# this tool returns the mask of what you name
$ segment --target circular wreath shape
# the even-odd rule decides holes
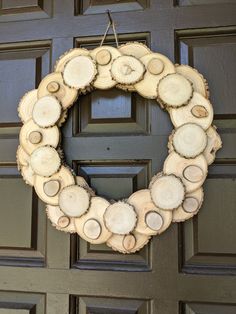
[[[60,57],[55,66],[54,72],[46,76],[40,83],[38,88],[25,94],[19,104],[18,111],[23,124],[19,135],[20,143],[17,152],[17,161],[19,169],[26,183],[34,187],[39,198],[46,203],[46,212],[53,226],[64,232],[77,233],[80,237],[93,244],[105,243],[113,249],[123,253],[134,253],[147,244],[152,236],[160,234],[166,230],[172,222],[181,222],[193,217],[199,210],[203,201],[203,191],[202,186],[207,175],[208,166],[214,161],[216,152],[223,144],[213,125],[213,109],[209,99],[208,85],[202,75],[195,69],[187,65],[174,65],[166,56],[152,51],[142,43],[130,42],[116,48],[109,46],[103,46],[90,50],[78,48],[69,50]],[[169,113],[174,129],[168,140],[169,155],[165,159],[162,172],[153,176],[148,188],[134,192],[127,200],[109,201],[97,195],[82,177],[74,175],[73,171],[65,164],[61,143],[60,127],[65,122],[68,110],[80,94],[84,94],[95,89],[106,90],[115,87],[131,92],[136,92],[148,99],[156,99],[158,104]]]

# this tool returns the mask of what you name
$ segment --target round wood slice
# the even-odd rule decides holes
[[[207,161],[208,165],[212,164],[214,162],[216,153],[222,146],[222,142],[220,137],[216,130],[216,127],[212,126],[206,131],[208,142],[207,140],[207,145],[203,153],[203,154]]]
[[[29,155],[37,148],[42,146],[49,145],[55,148],[56,148],[60,140],[60,134],[59,130],[57,126],[50,127],[45,129],[46,128],[41,128],[31,119],[23,125],[20,131],[19,140],[20,140],[20,144]]]
[[[199,125],[191,123],[188,123],[183,125],[176,129],[174,134],[173,135],[173,146],[176,152],[182,156],[188,158],[194,158],[200,154],[204,151],[207,145],[207,136],[204,130]]]
[[[201,126],[204,130],[208,129],[211,124],[213,120],[213,109],[211,103],[204,97],[200,94],[194,91],[193,96],[188,105],[185,106],[180,108],[169,108],[169,112],[170,116],[172,122],[175,127],[178,127],[186,123],[195,123]],[[205,108],[208,113],[207,116],[201,117],[202,116],[197,117],[192,113],[195,111],[192,111],[195,106],[200,106]]]
[[[144,79],[134,85],[135,88],[138,93],[142,96],[146,98],[152,99],[156,99],[157,97],[157,86],[159,82],[162,78],[168,74],[175,73],[175,67],[174,65],[168,58],[161,54],[157,53],[150,53],[140,58],[140,60],[145,66],[147,71],[144,75]],[[158,67],[160,70],[160,65],[163,64],[163,71],[158,74],[152,74],[154,73],[158,73],[156,67],[158,63]],[[151,68],[151,73],[150,71]]]
[[[202,205],[204,196],[202,187],[200,188],[195,191],[186,195],[185,199],[183,203],[180,207],[173,211],[173,216],[172,221],[175,222],[181,222],[187,220],[191,218],[198,213],[199,210]]]
[[[109,206],[106,210],[104,214],[104,219],[107,229],[116,234],[118,234],[122,235],[127,234],[134,230],[136,224],[137,218],[136,212],[135,211],[133,207],[127,203],[122,201],[119,201]]]
[[[52,147],[48,146],[43,146],[35,149],[32,153],[30,157],[30,164],[33,170],[37,175],[47,177],[51,176],[56,173],[59,169],[61,164],[61,161],[57,151]]]
[[[158,208],[165,210],[173,210],[179,207],[182,203],[184,199],[185,195],[185,188],[180,178],[175,176],[176,175],[163,175],[151,181],[150,188],[151,196],[154,203]]]
[[[92,197],[91,200],[90,207],[87,213],[81,217],[75,219],[75,223],[77,232],[82,238],[91,243],[95,244],[99,244],[104,243],[110,238],[112,234],[106,227],[104,223],[103,215],[104,215],[106,209],[110,204],[108,201],[101,197]]]
[[[17,149],[16,156],[17,164],[18,166],[18,170],[20,170],[22,166],[28,166],[30,159],[30,157],[25,151],[22,147],[22,146],[19,145]]]
[[[26,183],[27,184],[31,186],[35,186],[34,185],[35,174],[30,164],[26,165],[28,166],[22,166],[21,169],[21,174],[23,178]]]
[[[60,102],[64,110],[68,108],[73,105],[73,104],[77,98],[78,92],[75,88],[71,88],[64,84],[63,78],[61,72],[53,72],[45,77],[41,82],[38,88],[38,98],[41,98],[45,96],[52,95],[56,97]]]
[[[73,48],[75,49],[70,49],[70,50],[65,52],[57,61],[55,65],[54,70],[56,72],[63,72],[65,66],[67,62],[74,58],[74,57],[81,56],[87,56],[89,55],[89,51],[87,49],[81,48]]]
[[[193,68],[188,65],[177,65],[176,67],[176,71],[179,75],[180,74],[189,80],[193,85],[193,87],[194,91],[199,93],[205,97],[205,98],[209,98],[209,90],[208,85],[202,74],[200,74],[197,70]]]
[[[109,89],[113,87],[118,83],[112,78],[110,70],[111,70],[111,65],[114,59],[115,59],[120,56],[121,56],[121,54],[118,49],[108,46],[102,47],[98,47],[91,51],[90,54],[91,56],[97,63],[98,74],[94,82],[93,81],[93,86],[96,88],[104,90]],[[102,55],[110,56],[110,58],[106,57],[106,61],[109,60],[109,63],[104,64],[104,62],[101,62],[101,52],[102,50]]]
[[[193,95],[193,88],[191,82],[183,76],[179,74],[175,73],[174,74],[170,74],[161,79],[159,83],[157,88],[158,96],[158,101],[160,101],[161,102],[163,106],[177,108],[188,104]]]
[[[88,191],[91,196],[95,196],[96,195],[95,191],[91,188],[84,178],[80,176],[76,176],[76,184],[84,188]]]
[[[156,207],[151,198],[150,189],[144,189],[136,192],[131,195],[128,199],[128,203],[134,206],[135,210],[137,214],[137,223],[135,229],[138,233],[149,235],[154,235],[159,234],[163,232],[170,226],[172,219],[172,212],[170,211],[162,210]]]
[[[206,160],[202,154],[193,159],[187,159],[183,157],[182,157],[175,152],[171,152],[164,162],[163,171],[166,174],[173,174],[181,178],[185,186],[186,192],[187,193],[193,192],[201,187],[205,180],[207,173],[208,166]],[[200,168],[202,170],[203,176],[200,181],[196,182],[193,182],[189,181],[189,172],[191,172],[192,171],[187,170],[188,179],[186,179],[186,171],[184,177],[184,172],[187,167],[191,166],[194,166],[198,167],[197,169],[196,167],[194,174],[198,173],[198,169]]]
[[[39,126],[44,128],[54,126],[59,119],[61,114],[61,106],[58,100],[53,96],[44,96],[37,101],[34,106],[32,116],[35,123]]]
[[[90,205],[90,195],[87,191],[87,190],[79,186],[75,185],[71,185],[64,188],[63,188],[59,194],[59,206],[62,211],[68,216],[73,217],[79,217],[86,213]]]
[[[57,206],[47,205],[46,208],[47,217],[48,217],[54,227],[56,227],[56,229],[69,233],[76,233],[76,230],[74,222],[74,218],[66,216],[60,209],[59,206]]]
[[[75,179],[69,168],[65,167],[66,166],[61,166],[60,170],[49,178],[47,178],[40,176],[36,175],[35,178],[35,182],[34,184],[35,190],[40,199],[44,201],[46,203],[50,205],[58,205],[59,203],[59,193],[64,187],[72,185],[75,183]]]
[[[79,56],[72,59],[66,64],[64,68],[63,75],[64,81],[69,87],[79,89],[83,89],[90,85],[91,83],[94,79],[97,73],[97,71],[95,63],[90,56]]]
[[[31,119],[32,117],[32,113],[34,105],[37,101],[38,100],[37,93],[37,89],[35,89],[25,94],[20,101],[18,108],[18,114],[22,122],[24,123]]]

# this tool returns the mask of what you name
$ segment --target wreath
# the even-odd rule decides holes
[[[209,99],[208,85],[202,75],[189,65],[174,65],[166,56],[152,51],[142,43],[130,42],[116,48],[111,46],[100,46],[90,51],[86,49],[78,48],[70,50],[61,56],[55,66],[54,72],[46,76],[39,85],[38,89],[33,90],[24,95],[19,104],[18,111],[23,124],[19,135],[20,144],[17,151],[17,163],[23,177],[27,184],[33,186],[40,199],[46,203],[47,216],[56,228],[65,232],[76,233],[90,243],[97,244],[105,243],[113,249],[123,253],[132,253],[141,249],[152,236],[160,234],[166,230],[172,222],[181,222],[193,217],[199,210],[203,201],[203,191],[202,186],[206,178],[208,166],[214,161],[216,152],[223,144],[213,125],[213,109]],[[106,90],[115,87],[131,92],[136,92],[148,99],[156,99],[158,104],[169,113],[174,129],[168,140],[169,156],[165,159],[162,172],[153,176],[148,188],[134,192],[127,200],[109,201],[102,197],[96,195],[95,191],[89,186],[83,177],[75,175],[65,162],[61,148],[61,137],[59,129],[66,119],[68,110],[79,96],[95,89]]]

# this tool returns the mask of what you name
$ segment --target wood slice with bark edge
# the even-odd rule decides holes
[[[40,176],[49,177],[58,172],[61,165],[61,160],[57,151],[53,147],[49,146],[43,146],[35,149],[32,153],[30,157],[30,164],[32,168],[35,173],[36,174]]]
[[[110,204],[107,200],[101,197],[92,197],[91,200],[90,206],[88,212],[81,217],[75,219],[75,224],[77,232],[80,236],[80,237],[89,242],[93,244],[100,244],[104,243],[111,237],[112,233],[106,228],[103,217],[106,209]],[[101,229],[100,230],[99,236],[95,238],[92,238],[85,234],[85,226],[86,222],[91,220],[95,220],[97,222]]]
[[[124,201],[119,201],[107,207],[107,208],[104,214],[104,221],[106,226],[108,230],[115,234],[124,235],[124,234],[128,234],[133,231],[136,225],[137,220],[137,216],[133,206],[132,206]]]
[[[205,130],[209,128],[213,120],[213,109],[211,103],[205,98],[200,94],[194,91],[192,99],[190,101],[186,106],[178,108],[168,108],[171,120],[174,126],[177,127],[187,123],[194,123],[199,125]],[[199,105],[205,107],[208,113],[209,113],[207,117],[204,117],[198,118],[193,115],[192,112],[193,107],[197,105]]]
[[[110,72],[111,68],[112,61],[118,57],[122,55],[121,54],[118,49],[108,46],[101,46],[103,47],[98,47],[90,51],[90,56],[97,62],[97,55],[100,51],[105,49],[109,52],[111,56],[110,61],[109,63],[105,65],[97,64],[98,74],[95,80],[92,84],[95,88],[104,90],[109,89],[115,86],[117,83],[112,77]]]
[[[187,194],[184,202],[180,207],[173,211],[173,215],[172,220],[174,222],[182,222],[187,220],[191,218],[198,213],[202,205],[204,196],[203,190],[204,189],[200,188],[195,191],[191,193]],[[187,201],[189,200],[193,200],[192,205]],[[184,208],[184,205],[187,210],[187,212]]]
[[[159,82],[162,78],[168,74],[175,73],[175,67],[174,65],[168,58],[161,54],[157,53],[150,53],[140,58],[140,60],[145,66],[147,71],[144,75],[144,77],[141,81],[134,85],[135,89],[139,94],[145,98],[152,99],[156,99],[157,97],[157,86]],[[164,65],[163,70],[160,74],[156,75],[153,74],[148,71],[148,66],[149,62],[153,59],[157,59],[164,63],[162,64]]]
[[[36,148],[41,147],[47,145],[51,146],[55,148],[58,146],[60,139],[60,132],[57,126],[55,126],[47,128],[43,128],[39,127],[32,119],[28,121],[22,126],[22,127],[20,131],[19,138],[20,144],[26,152],[30,155]],[[35,144],[31,142],[30,136],[33,132],[39,132],[41,135],[41,140],[37,143],[35,143]]]
[[[75,178],[68,167],[62,166],[61,166],[60,170],[49,178],[47,178],[40,176],[36,175],[35,178],[34,184],[35,190],[40,199],[44,201],[46,203],[50,205],[58,205],[59,203],[59,192],[64,188],[67,186],[72,186],[75,182]],[[59,188],[58,193],[53,196],[48,196],[45,192],[45,184],[50,181],[55,181],[59,182]]]
[[[35,174],[30,164],[30,163],[26,166],[21,166],[21,170],[20,168],[21,174],[23,178],[26,183],[27,184],[31,186],[34,186]]]
[[[173,74],[169,74],[162,78],[159,82],[157,88],[157,98],[158,102],[162,104],[165,107],[170,107],[179,108],[179,107],[187,105],[191,99],[193,95],[193,90],[192,83],[182,75],[175,73]]]
[[[209,89],[207,81],[205,79],[202,74],[200,74],[197,70],[193,68],[188,65],[176,65],[176,71],[179,75],[180,74],[189,80],[193,85],[193,87],[194,91],[199,93],[208,99],[209,97]]]
[[[90,199],[91,197],[87,190],[77,185],[72,185],[64,188],[60,191],[59,196],[59,206],[62,211],[67,215],[71,217],[79,217],[86,213],[90,206]]]
[[[202,154],[193,159],[187,159],[183,157],[182,157],[175,152],[171,152],[167,158],[165,159],[163,167],[163,171],[166,175],[173,174],[181,178],[184,184],[187,193],[193,192],[201,187],[205,180],[207,175],[208,167],[206,160]],[[193,165],[199,167],[203,172],[204,176],[201,181],[197,182],[191,182],[187,180],[186,179],[183,174],[185,168]]]
[[[170,226],[172,219],[172,212],[170,211],[162,210],[156,207],[151,198],[150,190],[148,189],[144,189],[138,191],[134,193],[129,197],[127,202],[134,206],[135,210],[137,214],[137,223],[135,229],[138,233],[149,235],[154,235],[159,234],[163,232]],[[147,225],[147,214],[154,212],[158,214],[162,217],[163,223],[161,227],[155,230]]]
[[[32,114],[32,117],[35,123],[39,126],[43,128],[54,126],[60,118],[62,109],[60,104],[58,100],[53,96],[44,96],[37,101],[34,106]]]
[[[30,157],[25,151],[22,147],[22,146],[19,145],[16,152],[16,157],[18,170],[19,170],[23,167],[21,166],[28,166],[30,159]]]
[[[216,128],[215,126],[211,126],[206,132],[208,140],[207,143],[207,145],[203,153],[203,154],[207,161],[208,165],[212,164],[213,163],[215,159],[216,153],[222,146],[222,142],[219,134],[217,133]]]
[[[171,211],[179,207],[182,203],[184,199],[185,195],[185,188],[183,183],[181,179],[175,175],[172,174],[168,175],[164,175],[164,174],[161,176],[155,177],[151,180],[149,188],[150,188],[151,197],[154,204],[159,208],[163,210],[171,210]]]
[[[78,91],[74,88],[69,87],[65,85],[63,80],[62,73],[60,72],[55,72],[48,74],[40,83],[38,89],[38,98],[41,98],[45,96],[52,95],[56,97],[60,102],[62,106],[63,110],[67,109],[73,105],[73,104],[76,100],[78,96]]]
[[[63,78],[66,85],[72,88],[79,89],[84,89],[90,85],[96,77],[97,71],[96,65],[92,58],[89,56],[77,56],[66,63],[63,73]]]
[[[32,118],[32,113],[34,105],[37,101],[38,100],[37,93],[37,89],[34,89],[34,90],[27,92],[21,99],[18,106],[18,114],[22,122],[24,123],[26,122]]]
[[[54,67],[54,71],[57,72],[63,72],[65,64],[73,58],[79,56],[87,56],[89,55],[89,51],[87,49],[83,48],[74,48],[67,51],[63,54],[60,57],[56,62],[55,66]]]
[[[68,114],[68,110],[63,110],[61,113],[61,115],[58,121],[57,122],[57,126],[60,128],[66,121]]]
[[[207,136],[205,132],[202,128],[202,127],[196,124],[191,123],[187,123],[177,128],[174,133],[173,136],[172,140],[174,149],[178,154],[186,158],[194,158],[200,154],[204,151],[207,145]]]
[[[67,233],[76,233],[76,230],[73,217],[69,217],[64,214],[60,209],[59,206],[54,206],[47,204],[46,209],[46,213],[49,220],[51,221],[52,225],[53,226],[58,230],[63,231]],[[69,223],[68,225],[64,224],[63,225],[61,220],[62,220],[66,219]]]
[[[95,196],[96,196],[96,195],[95,191],[91,188],[84,178],[80,176],[76,176],[76,184],[82,187],[87,190],[92,197]]]
[[[151,237],[147,235],[138,233],[138,232],[135,231],[128,235],[122,235],[114,234],[110,237],[106,243],[106,244],[114,250],[124,254],[129,254],[134,253],[142,249],[149,241]],[[132,235],[135,237],[135,246],[129,248],[129,250],[128,251],[126,246],[126,249],[124,246],[126,241],[125,240],[127,236],[129,236]]]

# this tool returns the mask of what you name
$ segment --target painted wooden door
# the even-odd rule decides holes
[[[0,314],[86,314],[200,314],[236,314],[236,222],[236,91],[235,87],[236,61],[236,0],[124,0],[120,1],[56,0],[1,0],[0,5],[0,206]],[[199,215],[186,223],[174,224],[160,237],[156,237],[139,253],[132,255],[117,254],[106,247],[89,245],[76,236],[69,236],[52,228],[46,217],[43,204],[39,202],[33,190],[24,184],[16,168],[15,154],[18,143],[20,123],[17,113],[17,103],[25,92],[36,87],[42,78],[51,71],[56,60],[64,51],[74,47],[92,48],[98,45],[107,24],[106,9],[112,10],[121,43],[134,40],[145,42],[153,50],[165,54],[175,62],[189,64],[199,69],[209,81],[211,97],[215,110],[215,122],[223,141],[223,149],[218,153],[216,162],[210,169],[205,185],[205,201]],[[63,143],[67,161],[78,174],[82,174],[100,194],[110,198],[121,198],[140,188],[146,187],[151,176],[161,168],[167,152],[166,147],[168,135],[172,127],[167,115],[152,101],[148,101],[135,94],[126,94],[119,90],[111,90],[105,92],[97,91],[81,98],[72,109],[63,132],[64,136]],[[114,38],[111,34],[107,39],[107,43],[114,44]]]

